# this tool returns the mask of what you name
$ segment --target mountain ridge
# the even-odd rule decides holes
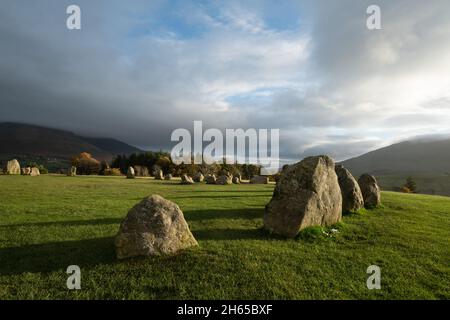
[[[69,131],[30,124],[10,122],[2,122],[0,125],[0,155],[8,155],[17,156],[24,155],[50,158],[69,159],[82,152],[87,152],[91,154],[96,158],[100,160],[111,160],[116,154],[130,154],[136,152],[144,152],[138,148],[116,139],[110,138],[85,137]]]
[[[386,175],[404,173],[450,173],[450,138],[442,138],[434,140],[431,138],[419,138],[416,140],[407,140],[368,152],[360,156],[349,159],[339,162],[352,172],[356,176],[365,173],[369,173],[375,175]]]

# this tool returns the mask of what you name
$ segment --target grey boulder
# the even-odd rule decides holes
[[[381,204],[381,195],[379,186],[375,177],[371,175],[367,174],[362,174],[358,180],[358,183],[361,190],[364,202],[364,206],[369,209],[376,207]]]
[[[232,176],[230,175],[222,175],[217,178],[216,183],[218,185],[228,185],[232,184]]]
[[[77,171],[77,167],[73,166],[71,166],[71,167],[68,171],[67,175],[70,176],[76,176]]]
[[[250,179],[250,183],[253,184],[268,184],[269,182],[269,178],[266,176],[254,176]]]
[[[203,182],[204,180],[204,175],[200,172],[198,172],[194,175],[193,180],[195,182]]]
[[[127,174],[127,178],[130,179],[134,179],[135,177],[135,172],[134,168],[130,166],[128,169]]]
[[[288,237],[295,237],[302,229],[312,226],[324,226],[331,225],[340,221],[342,217],[342,198],[340,189],[335,171],[334,161],[327,156],[318,156],[314,157],[309,157],[298,163],[290,166],[281,172],[280,177],[277,183],[271,200],[266,206],[264,218],[264,225],[266,229],[273,233]]]
[[[21,168],[19,163],[17,159],[14,159],[7,162],[6,170],[6,174],[11,175],[20,175],[21,173]]]
[[[30,172],[30,176],[39,176],[40,174],[40,170],[36,167],[32,167]]]
[[[181,184],[188,185],[194,184],[194,183],[193,179],[189,176],[185,174],[184,173],[181,177]]]
[[[214,174],[210,175],[208,173],[205,178],[206,184],[216,184],[216,180],[217,180],[216,176]]]
[[[154,174],[155,180],[163,180],[164,178],[163,171],[160,169],[155,169]]]
[[[337,175],[342,197],[342,209],[343,213],[354,212],[359,210],[364,207],[364,202],[361,190],[356,180],[348,170],[341,165],[336,165],[335,170]]]
[[[174,254],[181,250],[199,245],[191,232],[178,205],[158,195],[153,195],[144,199],[130,210],[120,226],[119,231],[115,239],[116,254],[118,259],[120,259],[137,256],[153,256]]]

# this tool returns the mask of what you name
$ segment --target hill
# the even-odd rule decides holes
[[[425,173],[434,173],[439,174],[446,173],[450,173],[450,139],[435,140],[423,139],[407,141],[391,145],[342,162],[342,164],[356,175],[364,173],[370,173],[376,175],[406,174]]]
[[[75,155],[83,152],[87,152],[91,154],[96,158],[100,160],[110,160],[115,154],[129,154],[135,152],[140,152],[141,150],[118,140],[107,138],[86,138],[67,131],[27,124],[11,123],[0,123],[0,158],[5,159],[12,157],[16,157],[30,159],[36,158],[68,160]]]
[[[117,155],[122,154],[128,155],[134,153],[139,153],[144,151],[142,150],[118,140],[110,138],[99,138],[85,137],[84,140],[99,148],[108,152],[113,155]]]
[[[398,191],[404,184],[408,176],[412,176],[417,184],[419,193],[450,196],[450,139],[431,140],[422,138],[417,140],[407,141],[399,143],[367,153],[358,157],[347,160],[341,163],[347,168],[356,176],[366,173],[372,174],[376,176],[382,189],[387,190]]]

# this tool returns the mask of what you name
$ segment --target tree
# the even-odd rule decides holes
[[[162,156],[157,160],[155,165],[159,167],[165,174],[170,173],[171,165],[172,167],[172,162],[170,158],[166,156]]]
[[[252,164],[244,164],[243,163],[241,172],[244,178],[247,179],[251,179],[253,176],[261,174],[260,173],[260,167],[256,165]]]
[[[410,175],[406,180],[406,182],[403,188],[403,190],[409,190],[409,193],[417,193],[417,185],[416,183]]]
[[[100,162],[91,156],[89,153],[85,152],[81,153],[77,156],[73,158],[71,162],[73,166],[77,166],[77,174],[84,175],[98,174],[100,171]]]
[[[155,164],[157,164],[158,160],[162,159],[160,165],[164,171],[166,170],[170,171],[170,166],[171,162],[169,153],[161,151],[157,152],[150,151],[142,153],[134,153],[128,156],[124,155],[118,155],[113,159],[112,163],[112,167],[120,168],[121,172],[125,174],[130,166],[132,167],[137,166],[145,166],[148,170],[152,170]]]

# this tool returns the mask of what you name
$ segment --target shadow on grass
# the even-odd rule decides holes
[[[216,209],[194,210],[188,210],[184,211],[184,215],[187,221],[197,221],[215,219],[246,219],[251,220],[261,218],[263,218],[264,212],[264,208],[250,209],[252,208],[248,209]]]
[[[207,189],[199,190],[189,190],[190,194],[191,192],[198,193],[268,193],[268,194],[273,192],[272,188],[267,188],[267,190],[257,190],[251,189],[231,190],[205,190]],[[216,185],[207,185],[210,186],[218,186]],[[223,187],[228,187],[226,186],[220,186]]]
[[[73,226],[96,225],[119,224],[123,218],[101,218],[103,219],[80,220],[76,220],[54,221],[44,222],[28,223],[18,224],[0,225],[0,229],[5,228],[29,227],[40,226]]]
[[[199,195],[183,196],[179,196],[177,195],[173,197],[176,199],[191,199],[189,198],[196,199],[222,199],[247,198],[252,198],[259,197],[270,198],[272,194],[264,194],[250,195],[247,193],[248,194],[238,195]]]
[[[21,274],[25,272],[49,272],[62,269],[64,272],[69,265],[77,265],[81,268],[94,265],[103,264],[110,264],[116,262],[114,244],[114,237],[101,238],[71,241],[58,242],[9,248],[1,248],[0,251],[0,275],[8,275]]]
[[[73,265],[78,265],[81,269],[104,264],[113,265],[111,264],[121,263],[115,256],[114,237],[106,237],[102,238],[57,242],[33,245],[25,245],[20,247],[0,248],[0,276],[18,275],[25,273],[47,273],[57,271],[65,272],[68,266]],[[257,229],[229,229],[209,229],[193,231],[194,237],[198,240],[229,241],[232,240],[262,240],[275,239],[270,234],[261,228]],[[123,261],[136,261],[154,259],[156,263],[164,262],[168,259],[184,259],[177,255],[173,257],[137,257],[133,259],[128,259]]]
[[[0,248],[0,275],[14,275],[26,272],[36,273],[41,272],[45,273],[60,270],[65,271],[69,265],[77,265],[81,268],[103,264],[113,264],[119,262],[115,257],[114,236],[102,238],[56,242],[8,248]],[[253,239],[258,240],[271,239],[270,235],[262,229],[208,229],[193,231],[194,236],[200,240],[246,240]],[[193,210],[185,212],[186,220],[191,221],[209,219],[254,219],[263,218],[264,208],[256,209],[206,210]],[[104,219],[61,221],[10,225],[4,225],[0,228],[36,226],[78,226],[83,225],[120,224],[121,218],[105,218]]]
[[[224,229],[208,229],[191,231],[197,240],[272,240],[275,238],[270,235],[267,231],[262,228],[250,229],[237,229],[228,228]]]

